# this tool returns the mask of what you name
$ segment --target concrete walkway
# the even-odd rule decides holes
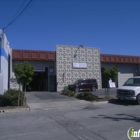
[[[94,103],[82,100],[79,100],[75,98],[62,95],[60,93],[54,92],[27,92],[26,95],[26,99],[27,103],[30,108],[30,110],[42,110],[55,109],[64,108],[79,107],[79,106],[81,107],[86,105],[90,105]]]

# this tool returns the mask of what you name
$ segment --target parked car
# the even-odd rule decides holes
[[[77,92],[85,90],[96,91],[97,88],[98,90],[98,86],[97,81],[96,79],[79,79],[75,81],[74,84],[68,85],[68,88],[69,90]]]
[[[138,77],[129,78],[123,85],[123,86],[117,89],[117,93],[116,97],[120,100],[132,100],[136,101],[137,104],[140,104],[140,76],[136,76]]]

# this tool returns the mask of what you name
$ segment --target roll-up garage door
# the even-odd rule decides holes
[[[134,75],[134,69],[133,65],[128,65],[122,64],[124,65],[119,64],[121,65],[118,65],[118,85],[119,87],[122,86],[127,79],[133,77]]]

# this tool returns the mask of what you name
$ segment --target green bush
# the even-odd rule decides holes
[[[70,96],[74,96],[75,94],[75,92],[74,92],[70,90],[69,90],[67,86],[65,86],[63,91],[62,92],[63,95]]]
[[[78,94],[76,98],[83,100],[90,101],[97,101],[98,97],[95,95],[89,92],[84,92],[79,94]]]
[[[1,107],[9,105],[10,103],[10,101],[5,97],[3,96],[5,95],[0,95],[0,106],[3,106]]]
[[[22,106],[23,104],[23,99],[24,97],[22,92],[18,90],[10,89],[6,91],[6,93],[5,91],[3,95],[0,95],[0,106],[18,106],[18,96],[20,95],[19,101],[19,105]]]

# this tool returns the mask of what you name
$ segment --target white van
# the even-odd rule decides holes
[[[136,76],[138,77],[129,78],[121,87],[117,89],[117,93],[116,97],[120,100],[135,100],[137,104],[140,104],[140,76]]]

